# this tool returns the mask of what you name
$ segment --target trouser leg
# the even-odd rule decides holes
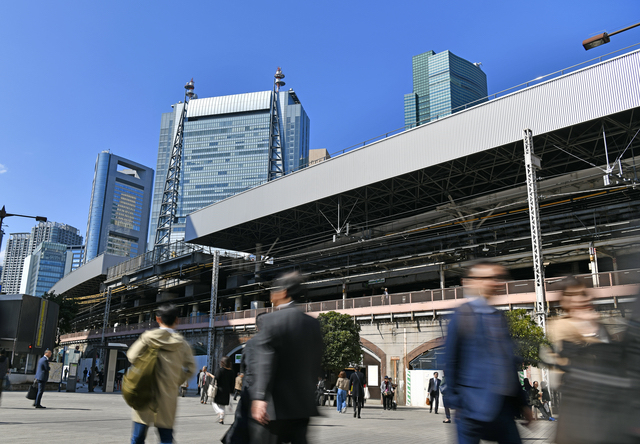
[[[46,383],[40,382],[38,382],[38,389],[37,396],[35,401],[35,405],[37,406],[41,405],[41,401],[46,385]]]
[[[148,427],[147,425],[135,422],[133,422],[133,428],[132,433],[131,444],[144,444],[146,438]]]
[[[158,432],[160,439],[160,443],[163,444],[173,444],[172,429],[164,428],[158,428]]]

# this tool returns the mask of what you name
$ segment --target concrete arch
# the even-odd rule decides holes
[[[244,343],[237,346],[231,350],[224,355],[229,357],[236,353],[238,351],[244,348],[246,344],[247,343]]]
[[[407,367],[411,361],[426,352],[434,348],[440,347],[445,344],[446,337],[440,337],[426,342],[419,346],[415,348],[407,354],[406,359]]]

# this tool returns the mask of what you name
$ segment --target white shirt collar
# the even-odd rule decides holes
[[[168,331],[168,332],[173,334],[174,332],[175,334],[175,330],[167,327],[158,327],[161,329]]]

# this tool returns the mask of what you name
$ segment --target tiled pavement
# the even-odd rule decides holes
[[[65,444],[116,443],[127,443],[130,439],[130,411],[119,394],[46,392],[42,402],[48,409],[37,410],[32,407],[32,401],[26,400],[24,392],[3,392],[0,410],[0,442],[21,443],[61,443]],[[367,405],[362,412],[362,419],[353,418],[352,413],[339,414],[333,407],[321,407],[322,416],[312,420],[309,430],[310,443],[337,442],[380,444],[401,443],[455,443],[454,424],[442,424],[445,414],[429,414],[427,410],[418,408],[400,407],[395,411],[383,411],[380,405]],[[177,443],[217,443],[228,426],[216,424],[211,405],[201,405],[196,397],[192,395],[179,399],[178,417],[175,429],[175,439]],[[556,424],[544,421],[537,421],[529,428],[520,427],[523,443],[543,443],[552,442]],[[157,434],[151,432],[146,443],[153,444],[158,443]]]

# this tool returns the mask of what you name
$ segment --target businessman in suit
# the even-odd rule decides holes
[[[350,377],[350,385],[352,389],[350,393],[352,397],[354,409],[354,419],[356,416],[360,420],[361,410],[364,403],[364,396],[365,376],[360,370],[359,365],[354,365],[355,371]]]
[[[441,381],[438,378],[438,372],[434,372],[433,378],[429,379],[428,389],[430,400],[430,413],[432,412],[435,404],[435,413],[438,414],[439,400],[439,394]]]
[[[41,405],[41,401],[47,382],[49,378],[49,373],[50,369],[49,360],[51,358],[52,354],[51,350],[47,349],[45,352],[43,357],[38,361],[36,374],[35,378],[37,382],[38,388],[37,396],[34,404],[35,408],[47,408]]]
[[[521,410],[527,420],[531,420],[531,411],[527,408],[524,393],[520,387],[517,372],[519,361],[515,356],[506,321],[503,315],[489,303],[503,285],[506,275],[505,267],[489,262],[479,262],[469,268],[463,282],[465,297],[471,300],[456,310],[449,324],[446,345],[445,370],[447,375],[447,404],[456,410],[456,424],[459,444],[477,444],[482,439],[512,444],[522,444],[514,419],[517,410]]]
[[[251,364],[255,367],[249,393],[251,400],[251,415],[253,420],[267,429],[270,435],[268,440],[252,438],[251,443],[271,443],[290,442],[294,444],[307,444],[306,436],[309,418],[318,415],[315,396],[315,389],[318,377],[321,373],[321,363],[323,344],[319,322],[296,308],[295,301],[301,299],[305,293],[301,277],[296,271],[284,275],[276,280],[270,297],[272,303],[278,310],[263,316],[259,332],[253,339]]]

